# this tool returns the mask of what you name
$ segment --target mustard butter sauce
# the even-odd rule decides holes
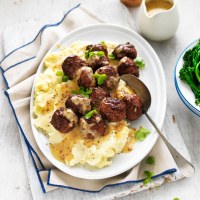
[[[150,1],[146,1],[146,7],[148,15],[151,15],[149,16],[159,13],[161,11],[165,11],[171,9],[173,7],[173,3],[168,0],[148,0]]]

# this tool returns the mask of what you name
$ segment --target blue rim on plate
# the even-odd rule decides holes
[[[199,40],[199,38],[197,39],[191,43],[183,50],[178,59],[175,66],[174,73],[174,79],[175,87],[179,96],[182,101],[186,106],[189,110],[199,117],[200,117],[200,108],[199,110],[192,105],[185,97],[181,91],[177,82],[177,78],[180,78],[176,76],[177,68],[179,62],[185,52],[195,43]],[[195,98],[194,96],[194,100],[195,102]]]

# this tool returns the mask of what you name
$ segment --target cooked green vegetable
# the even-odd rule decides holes
[[[72,94],[79,94],[89,98],[89,96],[92,92],[92,89],[85,89],[84,87],[80,87],[78,91],[72,91]]]
[[[180,200],[180,199],[176,197],[177,198],[172,199],[175,200]]]
[[[143,181],[143,182],[145,185],[150,182],[152,178],[154,175],[154,173],[150,171],[144,171],[144,176],[146,177]]]
[[[191,49],[186,52],[183,57],[183,62],[184,60],[183,66],[179,73],[179,75],[180,79],[186,82],[190,87],[194,94],[195,98],[195,104],[198,106],[200,106],[200,72],[199,68],[200,64],[200,39],[197,44]]]
[[[146,139],[144,138],[148,137],[146,136],[150,134],[150,130],[149,130],[145,128],[141,127],[140,129],[136,131],[135,136],[136,139],[142,141]]]
[[[154,165],[156,161],[155,158],[156,157],[150,156],[146,159],[146,164],[153,165]]]
[[[86,119],[90,119],[94,114],[98,114],[99,113],[95,110],[92,110],[86,114],[85,117]]]
[[[111,52],[108,56],[110,60],[115,60],[116,58],[117,57],[113,54]]]
[[[106,74],[101,74],[95,73],[94,76],[95,79],[96,77],[98,85],[102,85],[106,79],[107,78]]]
[[[136,57],[134,60],[134,61],[137,66],[137,67],[142,68],[145,66],[145,62],[144,62],[143,58],[139,57]]]
[[[195,69],[195,73],[198,80],[200,83],[200,69],[199,71],[200,62],[196,65]]]

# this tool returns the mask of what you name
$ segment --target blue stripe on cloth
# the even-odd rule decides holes
[[[35,56],[32,57],[27,59],[19,62],[9,67],[5,70],[4,69],[4,73],[10,69],[18,65],[33,59],[37,57]]]
[[[20,49],[29,45],[35,41],[40,34],[42,34],[45,29],[51,27],[59,26],[65,19],[68,14],[77,8],[80,7],[81,4],[79,2],[79,4],[72,8],[65,14],[64,15],[62,19],[58,22],[57,23],[44,25],[39,31],[32,41],[29,42],[15,49],[9,53],[0,61],[0,66],[1,64],[5,59],[16,51]],[[0,67],[2,71],[4,71],[1,66]],[[21,62],[23,62],[22,60]]]
[[[4,71],[2,67],[0,66],[1,73],[3,77],[3,79],[6,85],[6,88],[10,88],[9,87],[8,83],[4,75]]]
[[[85,190],[71,187],[67,186],[54,184],[50,183],[51,170],[49,170],[48,178],[47,183],[47,185],[57,187],[65,188],[75,190],[87,192],[93,193],[97,193],[101,191],[105,188],[108,187],[112,187],[126,184],[131,183],[139,183],[143,181],[145,179],[139,180],[127,181],[125,182],[113,184],[109,184],[105,186],[99,190],[93,191],[95,190]],[[177,170],[174,168],[167,170],[163,172],[152,177],[152,179],[156,179],[155,178],[169,174],[175,173]]]
[[[32,150],[34,154],[35,154],[38,159],[39,162],[43,169],[45,170],[45,168],[42,162],[39,157],[35,151],[35,150],[33,151],[33,148],[28,141],[21,126],[17,117],[13,106],[11,102],[10,97],[7,91],[4,92],[8,99],[9,103],[11,107],[16,120],[18,126],[21,132],[25,142],[27,146],[29,152],[31,156],[35,169],[40,183],[43,191],[44,193],[46,192],[44,187],[43,183],[39,174],[39,169],[38,169],[34,158],[32,152]]]

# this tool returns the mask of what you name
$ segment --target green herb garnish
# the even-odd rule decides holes
[[[179,75],[180,79],[187,83],[190,87],[194,94],[195,98],[195,104],[198,106],[200,106],[200,68],[199,70],[200,62],[200,39],[197,44],[191,49],[190,49],[184,54],[183,59],[183,66],[179,72]]]
[[[155,158],[156,157],[150,156],[146,159],[146,164],[153,165],[154,165],[156,161]]]
[[[101,41],[100,44],[102,44],[103,46],[107,46],[106,45],[105,41]]]
[[[180,199],[176,197],[177,198],[172,199],[175,200],[180,200]]]
[[[56,76],[63,76],[65,74],[61,71],[57,71],[56,74]]]
[[[93,52],[89,52],[89,58],[92,57],[97,56],[101,57],[106,55],[105,54],[103,51],[95,51]]]
[[[62,82],[67,82],[69,79],[69,77],[65,75],[63,75],[62,78]]]
[[[92,92],[92,89],[87,89],[89,88],[85,89],[84,87],[80,87],[78,91],[72,91],[72,94],[80,94],[81,95],[89,98],[89,96]]]
[[[86,50],[85,53],[85,55],[84,55],[87,60],[89,57],[90,50]]]
[[[108,56],[110,60],[115,60],[116,58],[117,57],[113,54],[111,52]]]
[[[63,71],[58,71],[55,73],[57,74],[55,75],[60,77],[59,80],[61,82],[67,82],[69,79],[69,77],[65,75],[64,75]]]
[[[150,182],[152,178],[154,175],[154,173],[150,171],[144,171],[144,176],[146,177],[143,181],[143,182],[145,185]]]
[[[145,128],[141,127],[140,129],[136,131],[135,136],[136,139],[142,141],[146,139],[144,138],[148,137],[146,136],[150,134],[150,130],[149,130]]]
[[[86,50],[85,53],[85,58],[87,59],[95,56],[99,56],[100,57],[105,56],[105,53],[102,51],[91,51],[91,48],[90,50]]]
[[[95,73],[94,76],[95,79],[96,77],[98,85],[102,85],[106,79],[107,78],[106,74],[101,74]]]
[[[90,119],[94,114],[98,114],[99,113],[95,110],[92,110],[86,114],[85,117],[86,119]]]
[[[134,59],[134,61],[137,66],[137,67],[142,68],[145,66],[145,63],[143,59],[144,58],[138,57]]]

